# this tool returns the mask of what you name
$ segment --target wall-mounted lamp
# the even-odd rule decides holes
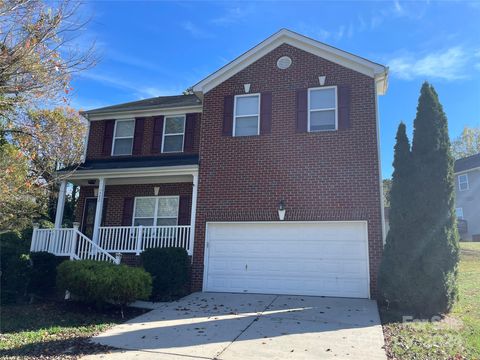
[[[318,79],[319,77],[319,82],[320,86],[324,86],[326,78],[326,76],[319,76]]]
[[[244,89],[245,93],[249,93],[250,92],[250,88],[251,84],[244,84]]]
[[[96,181],[96,180],[91,179],[86,182],[90,185],[95,185]]]
[[[282,221],[284,220],[285,216],[286,209],[285,208],[285,202],[286,201],[282,200],[279,202],[278,211],[279,220]]]
[[[157,196],[158,196],[159,191],[160,187],[159,186],[155,186],[154,189],[154,195]]]
[[[94,190],[94,197],[98,197],[98,189],[99,191],[98,187],[96,187],[92,190]]]

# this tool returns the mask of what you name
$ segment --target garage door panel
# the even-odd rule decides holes
[[[241,256],[247,252],[252,257],[264,257],[267,252],[270,256],[285,257],[310,256],[314,258],[331,259],[336,259],[339,253],[343,254],[344,258],[353,259],[365,259],[367,250],[364,243],[340,240],[336,241],[332,241],[326,240],[321,242],[317,241],[304,241],[292,239],[278,241],[272,240],[268,241],[262,240],[252,241],[239,241],[236,243],[232,241],[209,241],[210,255],[221,257],[229,257],[233,258]],[[237,244],[241,242],[242,246]]]
[[[360,222],[325,223],[209,223],[207,231],[207,257],[205,273],[205,290],[212,291],[267,293],[357,297],[368,297],[368,257],[366,229],[366,223]]]

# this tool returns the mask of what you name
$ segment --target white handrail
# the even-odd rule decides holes
[[[86,260],[109,261],[114,263],[118,263],[117,259],[111,255],[106,251],[96,244],[86,236],[79,231],[74,229],[74,235],[75,241],[72,242],[73,248],[72,246],[71,257],[78,260]]]
[[[77,226],[73,228],[50,229],[42,229],[34,228],[30,252],[46,251],[59,256],[67,256],[71,259],[87,259],[107,261],[118,263],[118,260],[109,253],[134,253],[138,255],[142,252],[149,248],[153,248],[180,247],[185,249],[189,255],[192,255],[193,249],[190,235],[192,230],[190,225],[176,225],[174,226],[126,226],[104,227],[99,227],[99,235],[98,244],[79,231]]]
[[[99,238],[98,245],[102,248],[109,252],[134,253],[139,254],[148,248],[159,247],[181,247],[187,250],[187,254],[191,255],[193,251],[190,238],[191,229],[191,225],[176,225],[174,226],[104,226],[99,228]]]

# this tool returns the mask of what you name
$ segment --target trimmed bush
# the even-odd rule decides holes
[[[122,306],[128,305],[138,299],[148,299],[151,293],[152,277],[141,268],[135,268],[124,265],[116,265],[111,263],[88,260],[81,261],[65,261],[58,266],[57,271],[57,288],[60,290],[68,290],[82,301],[95,304],[101,306],[106,303],[112,303]]]
[[[13,231],[0,234],[0,269],[1,273],[0,282],[0,300],[2,304],[12,303],[17,301],[18,298],[24,296],[26,293],[29,275],[29,260],[25,250],[27,246],[23,243],[19,232]]]
[[[47,252],[36,252],[30,254],[30,257],[32,265],[30,272],[30,280],[28,286],[28,292],[36,295],[43,296],[54,294],[56,281],[57,270],[57,266],[67,258],[59,257]]]
[[[156,301],[171,300],[179,298],[189,293],[190,276],[190,261],[186,250],[182,248],[152,248],[143,252],[141,255],[142,262],[145,270],[151,274],[153,279],[152,300]]]

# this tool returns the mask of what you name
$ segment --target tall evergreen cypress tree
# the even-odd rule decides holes
[[[406,126],[402,122],[398,127],[394,152],[392,183],[390,194],[390,229],[387,236],[378,279],[379,289],[380,295],[382,299],[387,301],[391,306],[398,307],[405,303],[405,297],[410,286],[409,282],[410,256],[409,251],[411,247],[410,243],[412,239],[411,228],[412,219],[411,215],[412,192],[411,181],[413,173],[410,145],[406,132]]]
[[[433,314],[448,311],[455,301],[457,293],[456,281],[458,257],[458,233],[456,227],[454,211],[454,185],[453,158],[451,152],[448,131],[447,119],[434,88],[425,81],[422,87],[414,123],[414,135],[412,143],[412,155],[415,172],[412,183],[415,196],[411,209],[414,214],[413,232],[414,248],[412,248],[411,286],[415,291],[410,300],[410,305],[417,313],[426,314]]]
[[[394,168],[391,193],[390,228],[379,274],[379,288],[381,297],[398,309],[409,314],[428,316],[449,311],[457,295],[456,280],[458,256],[458,235],[455,222],[454,209],[454,185],[453,162],[448,134],[447,120],[435,91],[431,85],[424,83],[422,87],[414,123],[414,135],[411,152],[405,130],[405,125],[400,124],[397,134],[397,142],[395,146]]]

